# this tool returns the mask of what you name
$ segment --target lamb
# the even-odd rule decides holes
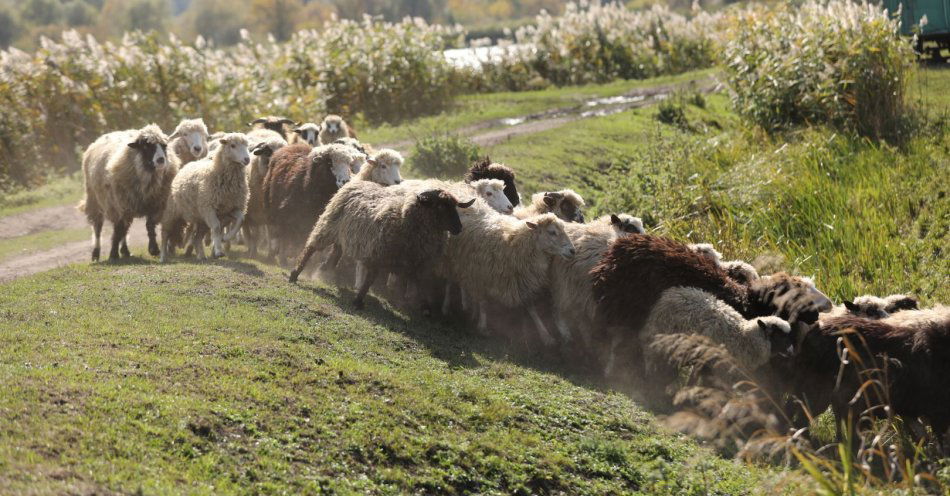
[[[343,119],[338,115],[330,114],[325,117],[321,123],[318,137],[320,145],[325,145],[330,144],[339,139],[349,137],[356,138],[355,134]]]
[[[565,231],[577,250],[577,254],[570,259],[554,258],[550,270],[550,285],[554,311],[554,323],[565,342],[572,339],[571,329],[577,329],[586,346],[590,347],[591,333],[590,327],[595,318],[596,304],[592,293],[590,271],[599,261],[615,238],[629,234],[643,234],[644,230],[641,219],[625,214],[603,216],[587,224],[564,223]]]
[[[816,414],[823,411],[830,404],[838,421],[840,438],[840,423],[850,416],[857,421],[859,414],[870,406],[887,405],[892,413],[903,417],[908,421],[919,417],[928,420],[937,436],[945,434],[950,424],[950,306],[937,306],[927,310],[906,310],[884,319],[877,320],[847,315],[826,320],[806,336],[799,353],[776,373],[784,390],[801,399]],[[887,392],[883,398],[877,394],[879,388],[863,386],[870,379],[875,379]],[[871,410],[872,416],[881,416],[886,412],[880,407]],[[840,354],[845,348],[850,356],[844,365]],[[881,371],[886,366],[886,374]]]
[[[351,170],[356,163],[362,163],[366,156],[349,146],[338,144],[324,145],[312,148],[302,144],[284,146],[272,156],[269,168],[264,180],[263,190],[264,210],[272,242],[284,245],[271,250],[279,252],[282,263],[286,250],[298,251],[304,244],[310,231],[334,194],[350,179]]]
[[[486,157],[472,165],[465,175],[464,180],[467,184],[482,179],[497,179],[502,180],[505,184],[504,193],[514,207],[516,207],[520,204],[520,198],[515,181],[515,175],[514,171],[505,165],[491,162],[490,158]]]
[[[526,307],[529,315],[535,323],[544,344],[550,345],[555,342],[544,325],[534,304],[548,284],[550,266],[554,257],[572,258],[577,250],[565,232],[564,223],[552,214],[544,214],[522,220],[485,210],[484,215],[473,216],[461,234],[448,244],[439,270],[449,282],[456,283],[464,293],[480,303],[478,329],[485,333],[488,325],[484,302],[494,301],[507,308]]]
[[[737,363],[748,371],[752,371],[767,363],[773,354],[792,354],[794,345],[789,323],[775,316],[768,316],[747,320],[732,307],[703,290],[689,287],[674,287],[664,291],[650,311],[645,324],[638,337],[644,352],[644,369],[650,377],[664,365],[663,351],[652,345],[657,336],[667,334],[701,334],[724,346],[735,359]]]
[[[287,139],[287,135],[286,126],[296,125],[295,121],[287,118],[275,116],[259,117],[247,125],[253,128],[261,128],[271,130],[280,134],[282,138]]]
[[[162,221],[162,238],[161,261],[166,262],[174,247],[172,241],[187,223],[210,229],[212,240],[212,257],[223,256],[222,241],[230,241],[241,227],[247,205],[248,191],[245,169],[250,162],[246,135],[238,133],[229,133],[220,138],[220,148],[213,156],[195,162],[181,170],[172,183],[172,189]],[[204,250],[201,240],[203,229],[195,227],[192,242],[198,259],[204,259]],[[233,219],[233,225],[227,236],[222,240],[222,219]]]
[[[263,188],[265,176],[268,170],[270,160],[274,153],[288,144],[280,135],[267,130],[274,135],[251,146],[250,151],[252,155],[251,161],[246,170],[249,197],[247,210],[242,228],[250,257],[256,256],[261,233],[266,227],[266,217],[263,200],[264,193]]]
[[[355,181],[336,194],[314,227],[290,277],[290,282],[295,282],[314,252],[332,246],[341,254],[354,258],[365,267],[365,274],[358,286],[354,304],[358,308],[362,308],[365,296],[378,274],[383,271],[414,278],[425,278],[431,271],[431,260],[439,256],[446,244],[446,231],[457,236],[463,229],[456,208],[468,208],[476,200],[460,203],[452,194],[440,189],[430,189],[417,194],[397,186],[388,187],[369,181]]]
[[[545,213],[553,213],[561,219],[567,222],[571,222],[584,223],[584,218],[581,209],[584,205],[584,201],[578,194],[571,190],[567,189],[556,192],[544,192],[533,194],[531,205],[516,208],[514,212],[515,217],[522,219]]]
[[[166,153],[168,139],[157,125],[151,124],[141,129],[112,132],[101,136],[85,150],[82,161],[85,195],[77,208],[85,213],[93,229],[92,261],[98,261],[100,256],[100,240],[103,223],[107,219],[114,225],[109,260],[119,259],[121,245],[121,254],[126,257],[130,255],[126,239],[128,231],[135,217],[151,216],[165,207],[165,176],[170,173]],[[156,245],[154,224],[148,233],[150,252]]]
[[[289,143],[292,144],[305,143],[312,147],[319,145],[318,135],[320,132],[320,126],[315,123],[305,123],[296,126],[293,130],[293,133],[290,137]]]

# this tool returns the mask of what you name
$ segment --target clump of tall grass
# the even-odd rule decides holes
[[[417,142],[408,159],[408,168],[412,174],[423,177],[437,177],[442,178],[459,177],[463,175],[473,163],[477,161],[480,155],[480,147],[469,139],[455,134],[435,134],[422,138]]]
[[[812,0],[798,6],[779,8],[756,8],[745,10],[735,16],[723,56],[738,111],[768,130],[798,124],[829,124],[876,139],[897,137],[907,114],[906,88],[914,67],[913,43],[899,34],[899,20],[891,18],[881,6],[870,2],[846,0],[818,1]]]

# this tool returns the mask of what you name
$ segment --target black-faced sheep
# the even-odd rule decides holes
[[[544,343],[549,346],[555,342],[540,317],[535,306],[537,300],[549,283],[549,269],[554,257],[574,257],[575,248],[565,232],[564,223],[551,213],[521,220],[485,209],[482,214],[468,219],[461,235],[453,238],[446,248],[439,271],[445,279],[458,285],[464,293],[479,303],[478,329],[483,332],[488,328],[485,302],[495,302],[507,308],[526,308]]]
[[[318,138],[321,145],[330,144],[340,139],[350,137],[357,138],[351,127],[338,115],[330,114],[325,117],[321,123]]]
[[[504,193],[514,207],[520,206],[520,198],[515,181],[515,174],[513,170],[502,164],[491,162],[490,158],[486,158],[475,163],[467,172],[464,178],[465,183],[470,183],[482,179],[497,179],[502,180],[505,184]]]
[[[522,219],[545,213],[553,213],[559,218],[567,222],[584,223],[582,209],[585,204],[583,199],[573,191],[568,189],[555,192],[544,192],[533,194],[530,205],[516,208],[514,212],[515,217]]]
[[[247,125],[253,128],[262,128],[271,130],[280,134],[282,138],[287,139],[287,131],[286,126],[292,126],[297,123],[291,119],[275,116],[259,117]]]
[[[312,148],[306,145],[299,144],[283,147],[272,156],[264,182],[264,207],[271,241],[280,245],[277,249],[282,262],[286,251],[297,252],[304,244],[311,230],[332,197],[350,178],[355,163],[362,163],[366,157],[351,147],[339,144],[324,145]]]
[[[308,122],[295,126],[289,140],[289,144],[297,144],[301,143],[306,144],[312,147],[319,144],[318,136],[320,132],[320,126],[315,123]]]
[[[596,305],[593,295],[590,274],[591,269],[598,263],[611,244],[617,237],[629,234],[643,234],[644,230],[641,219],[625,214],[603,216],[587,224],[565,223],[564,230],[576,248],[576,255],[568,259],[556,257],[551,264],[551,293],[554,310],[554,322],[563,339],[570,340],[575,337],[571,330],[578,331],[585,345],[590,346],[591,326],[595,318]]]
[[[288,143],[276,133],[269,137],[260,141],[250,147],[252,157],[246,171],[249,195],[247,211],[243,225],[243,232],[250,257],[256,256],[262,232],[266,231],[266,212],[264,206],[264,179],[268,171],[270,160],[274,154]]]
[[[380,272],[389,272],[416,279],[431,275],[432,261],[440,255],[445,245],[446,232],[456,235],[463,230],[456,208],[468,208],[475,200],[461,203],[450,193],[437,189],[416,193],[396,186],[388,187],[369,181],[355,181],[339,192],[333,199],[314,227],[295,268],[290,276],[290,281],[295,282],[314,252],[332,246],[341,254],[355,259],[365,267],[365,274],[359,283],[354,304],[362,308],[364,296]]]
[[[810,408],[812,413],[817,415],[831,405],[839,425],[850,417],[856,425],[865,411],[871,417],[885,415],[884,406],[889,407],[890,412],[910,421],[919,417],[928,420],[938,437],[944,435],[950,425],[950,307],[938,306],[932,309],[901,311],[890,317],[878,320],[847,315],[826,320],[806,335],[800,351],[794,358],[777,364],[775,372],[782,392],[790,393]],[[876,381],[872,387],[867,387],[869,379]]]
[[[114,225],[109,259],[118,259],[121,250],[123,256],[130,255],[125,238],[134,218],[153,215],[164,208],[166,198],[165,179],[169,164],[166,153],[168,139],[157,125],[150,125],[138,130],[119,131],[103,135],[89,146],[82,157],[85,195],[78,208],[85,213],[93,229],[92,261],[99,261],[101,229],[106,219]],[[149,232],[149,246],[156,245],[154,226]]]
[[[204,250],[201,241],[204,231],[200,226],[210,230],[213,248],[212,257],[223,256],[222,241],[230,241],[239,230],[245,214],[248,197],[248,188],[245,172],[250,160],[246,136],[239,133],[230,133],[220,138],[220,147],[212,156],[190,164],[179,172],[172,184],[172,188],[162,220],[162,240],[161,259],[164,263],[174,248],[174,241],[187,222],[196,225],[192,242],[199,259],[204,259]],[[234,221],[227,237],[222,239],[223,219]]]

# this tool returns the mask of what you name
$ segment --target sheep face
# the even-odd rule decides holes
[[[342,144],[353,148],[361,153],[365,155],[368,154],[363,144],[356,139],[351,137],[345,137],[333,141],[333,144]],[[359,172],[357,169],[354,173]]]
[[[220,146],[218,154],[225,154],[224,158],[230,163],[236,164],[243,167],[250,163],[250,154],[248,148],[248,143],[246,138],[243,134],[237,133],[231,133],[223,136],[220,140]]]
[[[563,223],[552,214],[546,214],[525,222],[528,228],[534,230],[539,241],[539,245],[543,252],[553,256],[560,256],[566,259],[572,258],[576,251],[574,245],[565,231]]]
[[[853,315],[876,320],[888,318],[890,314],[884,308],[888,305],[884,299],[874,296],[868,296],[857,297],[853,302],[845,300],[843,303],[848,312]]]
[[[513,170],[501,164],[493,164],[489,158],[485,157],[484,159],[474,163],[465,176],[465,181],[470,183],[482,179],[499,179],[505,182],[504,193],[513,206],[517,207],[521,201],[515,182],[515,175]]]
[[[784,358],[794,355],[796,348],[796,341],[789,323],[777,317],[769,316],[756,319],[755,324],[768,340],[770,344],[770,348],[773,355],[778,355]]]
[[[611,214],[611,225],[618,236],[623,236],[629,234],[644,234],[645,232],[641,218],[631,216],[627,214]]]
[[[543,201],[548,210],[564,221],[582,223],[584,222],[584,217],[581,208],[584,204],[583,200],[575,192],[568,190],[556,192],[546,192],[543,197]]]
[[[402,160],[394,161],[375,157],[368,159],[367,164],[372,168],[369,172],[369,180],[386,186],[400,184],[402,181],[400,170]]]
[[[331,160],[331,171],[335,179],[337,188],[339,188],[346,184],[351,179],[351,169],[354,163],[361,163],[365,157],[361,154],[357,153],[333,153]],[[315,164],[320,159],[314,156],[313,160]]]
[[[256,144],[250,149],[250,153],[259,158],[257,165],[261,174],[265,173],[269,165],[269,161],[276,149],[264,141]]]
[[[143,168],[148,171],[158,171],[163,170],[167,163],[166,154],[167,142],[162,140],[157,140],[150,137],[141,136],[135,141],[128,143],[129,147],[135,150],[140,154]]]
[[[471,185],[476,191],[479,196],[494,210],[503,214],[511,214],[514,210],[514,206],[504,193],[505,184],[502,180],[496,179],[481,179],[471,183]]]
[[[336,135],[340,134],[343,127],[343,120],[340,116],[336,115],[328,115],[323,122],[324,127],[329,134]]]
[[[295,128],[293,132],[299,136],[304,141],[311,146],[316,146],[318,141],[318,136],[320,129],[318,125],[313,123],[306,123]]]
[[[435,214],[437,225],[451,234],[456,235],[460,234],[462,230],[462,225],[457,208],[467,208],[474,204],[475,199],[461,203],[451,194],[441,189],[433,189],[422,192],[416,195],[416,200],[422,207],[433,209]]]
[[[900,294],[896,294],[885,297],[886,304],[885,309],[888,313],[896,313],[903,310],[915,310],[919,309],[919,303],[917,299],[911,296]]]
[[[771,276],[759,278],[752,282],[751,289],[755,300],[776,315],[792,323],[801,324],[806,327],[817,322],[819,312],[829,312],[833,305],[830,299],[815,287],[810,278],[793,276],[783,273],[778,273]]]

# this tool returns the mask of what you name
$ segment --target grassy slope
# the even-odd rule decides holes
[[[0,295],[0,410],[5,421],[0,429],[0,484],[8,493],[119,492],[221,494],[242,492],[303,493],[336,490],[346,493],[456,492],[517,493],[562,490],[570,494],[618,493],[741,494],[759,485],[762,472],[714,457],[688,440],[659,430],[650,416],[621,394],[600,391],[578,378],[541,369],[545,359],[513,357],[501,346],[422,319],[411,319],[373,303],[365,313],[353,312],[339,291],[311,283],[291,287],[274,268],[246,262],[159,265],[135,260],[127,265],[77,265],[6,285]]]
[[[715,243],[728,258],[757,259],[770,268],[784,268],[816,276],[819,286],[838,299],[868,293],[914,292],[928,303],[950,301],[950,197],[950,152],[945,125],[931,125],[920,131],[904,150],[841,136],[830,130],[817,129],[770,137],[741,127],[724,96],[711,96],[704,110],[688,104],[683,105],[692,126],[706,132],[685,132],[657,121],[652,107],[583,122],[579,131],[563,128],[517,138],[489,150],[493,158],[517,166],[524,193],[572,186],[588,199],[595,214],[624,210],[642,216],[651,228],[676,238]],[[950,71],[928,74],[926,91],[938,91],[950,82]]]

